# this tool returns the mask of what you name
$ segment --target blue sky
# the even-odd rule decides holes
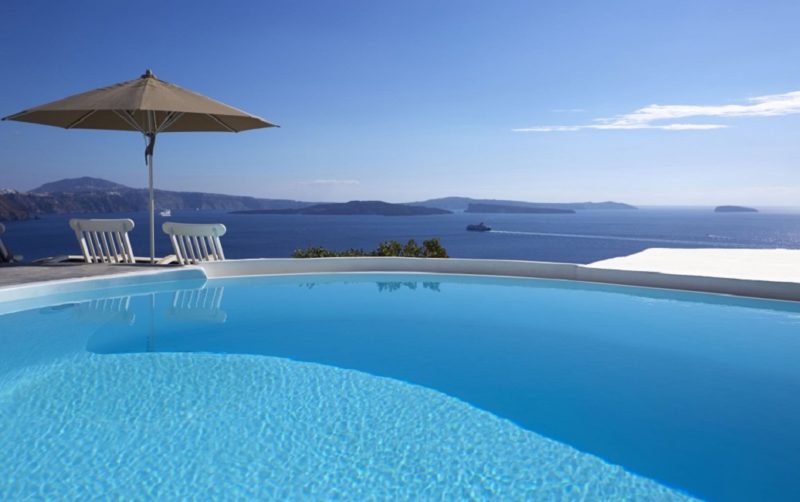
[[[549,201],[616,200],[639,204],[707,204],[800,205],[800,93],[800,49],[800,2],[704,1],[436,1],[80,2],[8,1],[0,3],[0,115],[134,77],[150,67],[161,78],[281,124],[282,128],[237,133],[164,134],[155,149],[157,187],[312,200],[378,199],[404,201],[451,195]],[[142,137],[126,132],[72,131],[4,121],[0,126],[0,187],[28,189],[54,179],[83,175],[103,177],[134,186],[146,185]]]

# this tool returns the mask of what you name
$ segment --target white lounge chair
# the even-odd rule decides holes
[[[169,222],[165,222],[162,227],[164,232],[169,236],[179,264],[186,265],[209,261],[221,261],[225,259],[220,239],[226,232],[226,227],[222,224],[193,224]]]
[[[121,263],[132,264],[137,262],[132,250],[128,234],[134,227],[134,222],[130,219],[70,219],[69,224],[74,231],[86,263]]]
[[[11,263],[21,261],[22,257],[19,255],[12,255],[8,248],[4,244],[0,237],[0,263]],[[5,232],[5,226],[0,222],[0,236]]]

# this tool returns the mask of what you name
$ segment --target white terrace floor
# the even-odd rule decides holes
[[[669,274],[751,280],[800,283],[800,250],[774,249],[684,249],[652,248],[632,255],[595,262],[587,266],[594,268],[635,271],[654,272]]]

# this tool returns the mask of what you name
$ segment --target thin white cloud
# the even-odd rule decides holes
[[[749,98],[745,104],[711,105],[650,105],[630,113],[610,118],[596,119],[594,124],[570,125],[558,125],[538,126],[512,129],[516,132],[569,132],[589,129],[604,130],[658,129],[663,130],[705,130],[729,127],[723,124],[680,122],[685,119],[696,118],[763,117],[787,115],[800,113],[800,90],[787,93]]]
[[[360,183],[358,180],[346,179],[317,179],[309,181],[303,183],[305,184],[312,185],[322,185],[326,186],[339,185],[357,185]]]

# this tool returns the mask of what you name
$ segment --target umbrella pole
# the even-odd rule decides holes
[[[155,209],[154,205],[153,160],[153,152],[155,141],[155,133],[149,133],[145,135],[149,138],[149,143],[146,149],[146,155],[148,167],[149,209],[149,222],[150,260],[151,264],[155,264],[155,222],[154,213]]]
[[[150,237],[150,259],[151,263],[155,263],[155,232],[154,209],[154,199],[153,176],[153,157],[151,154],[149,157],[149,226]]]

